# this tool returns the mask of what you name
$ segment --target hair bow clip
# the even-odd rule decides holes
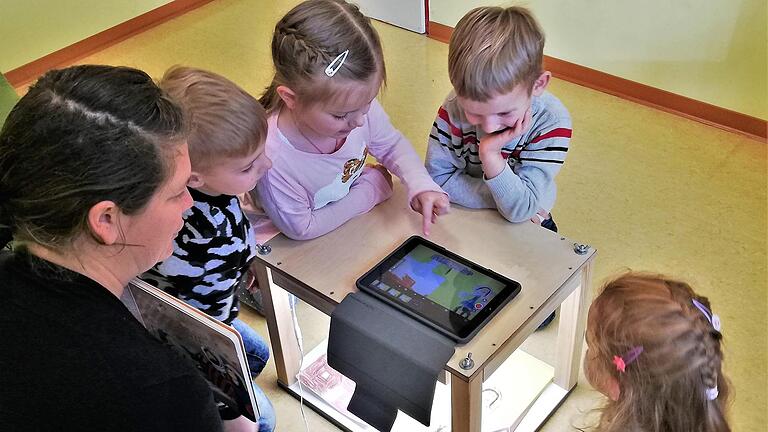
[[[713,314],[707,307],[696,299],[692,299],[692,302],[695,307],[700,310],[705,317],[710,323],[715,330],[719,332],[721,331],[721,322],[719,317],[717,314]]]
[[[624,373],[626,369],[626,366],[634,362],[644,350],[643,346],[635,346],[628,351],[622,356],[615,355],[613,358],[613,363],[618,371]]]
[[[338,71],[344,63],[349,53],[349,50],[346,50],[334,58],[331,62],[326,68],[324,72],[328,77],[333,77]]]

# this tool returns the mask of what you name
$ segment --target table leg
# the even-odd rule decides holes
[[[295,335],[294,323],[292,318],[288,292],[274,283],[272,277],[271,270],[256,259],[251,267],[262,293],[263,306],[272,348],[272,359],[275,365],[279,382],[287,386],[295,384],[302,358],[301,354]]]
[[[587,314],[589,303],[593,261],[591,258],[582,268],[579,274],[574,275],[570,283],[579,284],[560,306],[560,314],[557,341],[557,354],[555,362],[554,383],[566,390],[570,390],[576,385],[578,380]]]
[[[451,375],[451,394],[452,432],[481,432],[482,400],[482,387],[483,373],[477,373],[469,381],[465,381],[457,376]]]

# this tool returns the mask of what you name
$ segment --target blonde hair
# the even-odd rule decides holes
[[[380,39],[369,18],[363,15],[357,6],[341,0],[307,0],[294,7],[276,24],[272,40],[271,49],[275,73],[272,81],[259,100],[269,113],[282,107],[282,101],[277,92],[277,87],[282,85],[291,88],[302,103],[312,104],[344,96],[348,81],[365,82],[378,79],[379,85],[387,80]],[[342,65],[332,77],[327,76],[324,71],[335,58],[348,49],[348,54]]]
[[[450,38],[448,60],[449,78],[458,96],[481,102],[484,102],[496,95],[511,92],[518,84],[525,85],[530,93],[536,80],[542,73],[543,48],[545,41],[544,33],[530,11],[521,7],[479,7],[470,11],[460,20]]]
[[[165,73],[158,85],[182,106],[191,118],[192,127],[188,141],[191,164],[194,170],[204,170],[223,157],[241,157],[249,155],[258,150],[265,142],[267,131],[267,119],[266,112],[256,99],[234,83],[221,75],[195,68],[182,66],[174,66]]]
[[[590,378],[609,373],[619,384],[620,395],[617,401],[611,401],[603,408],[598,430],[603,432],[634,431],[653,432],[672,431],[725,432],[730,430],[724,415],[729,396],[728,383],[722,372],[721,333],[715,329],[703,312],[692,303],[694,299],[712,311],[708,299],[697,295],[688,284],[658,275],[635,273],[627,273],[608,283],[590,307],[587,334],[590,352],[585,371]],[[622,356],[635,346],[643,346],[643,352],[621,374],[612,362],[613,356]],[[716,386],[720,394],[713,400],[709,400],[705,391]]]

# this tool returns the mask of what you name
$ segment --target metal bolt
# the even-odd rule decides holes
[[[585,244],[582,244],[574,243],[573,248],[574,252],[579,255],[583,255],[587,254],[590,248],[590,246]]]
[[[270,252],[271,254],[271,247],[268,245],[257,244],[257,251],[259,255],[268,255]]]
[[[474,360],[470,357],[472,357],[472,353],[471,352],[467,354],[467,357],[460,361],[459,365],[462,369],[467,370],[472,369],[474,366]]]

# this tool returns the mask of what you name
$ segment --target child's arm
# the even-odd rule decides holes
[[[497,206],[493,196],[482,178],[472,176],[465,172],[467,161],[458,156],[453,148],[463,148],[465,152],[470,149],[462,144],[463,136],[452,133],[454,128],[451,123],[446,110],[441,106],[429,136],[425,165],[428,172],[437,184],[441,186],[451,197],[451,201],[460,205],[471,208],[496,208]]]
[[[435,216],[448,212],[449,201],[444,190],[438,186],[425,169],[419,157],[408,140],[391,123],[387,115],[377,100],[373,99],[368,114],[371,136],[368,146],[370,152],[378,161],[399,178],[408,190],[408,199],[412,209],[423,214],[424,220],[424,232],[428,235],[428,226],[435,221]]]
[[[514,172],[501,154],[501,148],[516,136],[527,132],[531,119],[529,111],[520,121],[518,125],[507,130],[485,136],[480,142],[479,155],[484,167],[485,175],[484,181],[493,197],[499,212],[510,222],[521,222],[531,219],[541,210],[549,211],[542,203],[542,198],[551,189],[555,177],[561,168],[568,150],[571,133],[570,119],[544,122],[540,121],[528,135],[526,143],[519,155],[520,166]]]
[[[389,198],[392,193],[391,179],[381,169],[365,166],[361,175],[357,178],[346,196],[319,209],[313,209],[307,191],[299,184],[281,175],[273,168],[259,181],[257,188],[263,208],[274,224],[288,237],[297,240],[309,240],[325,234],[335,229],[354,217],[366,213],[379,203]]]

